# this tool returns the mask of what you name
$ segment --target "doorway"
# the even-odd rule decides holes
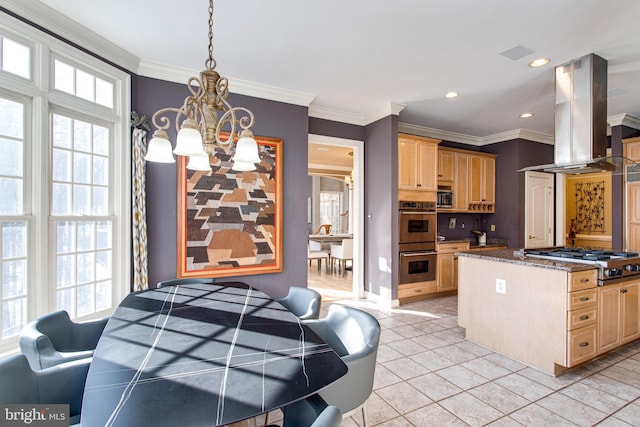
[[[554,236],[553,232],[554,228],[554,203],[553,199],[554,185],[554,174],[528,171],[525,174],[525,248],[532,248],[549,247],[553,246]]]
[[[343,180],[348,187],[348,202],[342,209],[346,220],[341,223],[341,231],[345,231],[353,237],[353,259],[351,263],[351,269],[344,274],[317,270],[315,264],[308,268],[308,286],[317,290],[327,299],[352,298],[358,299],[364,297],[364,224],[363,217],[364,195],[364,141],[339,138],[310,134],[308,142],[309,146],[308,171],[309,176],[326,176]],[[317,230],[311,230],[314,203],[311,199],[312,194],[309,194],[308,208],[310,211],[308,215],[308,236]],[[350,159],[349,163],[331,159],[331,152],[346,152]],[[328,289],[323,290],[324,285]],[[334,291],[339,288],[339,292]]]

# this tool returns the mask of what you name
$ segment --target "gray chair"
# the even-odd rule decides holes
[[[361,407],[364,426],[366,426],[366,414],[365,403],[372,392],[377,352],[380,336],[380,326],[377,320],[371,315],[361,310],[336,304],[332,304],[329,308],[327,315],[324,319],[304,321],[310,327],[331,346],[342,359],[348,367],[347,374],[319,392],[320,396],[330,405],[336,406],[345,416]]]
[[[30,368],[27,358],[23,355],[16,355],[0,361],[0,403],[7,404],[69,404],[70,425],[79,424],[85,382],[91,359],[78,360],[60,364],[46,369],[35,371]]]
[[[284,416],[283,427],[338,427],[341,425],[342,415],[338,408],[334,406],[329,406],[321,397],[316,394],[287,406],[283,408]]]
[[[91,358],[109,318],[89,322],[77,323],[72,321],[66,311],[58,311],[43,316],[29,323],[20,331],[19,344],[22,352],[26,357],[31,367],[35,370],[47,368],[65,362],[87,358]]]
[[[168,286],[180,285],[195,284],[215,284],[215,278],[177,278],[158,282],[155,288],[160,288]]]
[[[303,287],[291,286],[287,296],[278,298],[273,298],[302,320],[314,319],[318,319],[320,313],[321,303],[321,295],[316,291],[312,289]]]

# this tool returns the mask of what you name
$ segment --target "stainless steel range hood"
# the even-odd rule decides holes
[[[593,53],[555,67],[555,128],[554,163],[523,168],[519,171],[538,171],[573,174],[617,170],[617,163],[606,157],[607,141],[607,61]]]

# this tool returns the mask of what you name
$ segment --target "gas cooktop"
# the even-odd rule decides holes
[[[525,249],[524,254],[528,257],[559,261],[573,262],[587,264],[591,264],[599,268],[599,272],[598,276],[600,285],[605,284],[614,279],[620,279],[640,275],[640,257],[638,252],[630,252],[601,249],[580,248],[568,247],[551,247],[553,248],[529,249]]]

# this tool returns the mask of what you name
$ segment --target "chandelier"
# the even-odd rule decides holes
[[[169,107],[158,110],[152,117],[153,124],[156,129],[149,143],[145,161],[168,163],[176,163],[171,151],[172,147],[166,131],[172,123],[166,116],[175,113],[174,121],[177,132],[177,140],[173,154],[190,157],[186,169],[205,171],[211,171],[209,156],[215,155],[216,147],[230,147],[237,137],[232,169],[238,171],[248,171],[256,169],[255,163],[259,163],[258,146],[250,129],[254,123],[254,114],[245,107],[232,107],[226,99],[229,93],[228,79],[219,75],[215,70],[216,62],[213,56],[213,0],[209,0],[208,41],[208,58],[205,63],[206,69],[200,73],[200,78],[190,76],[187,85],[190,94],[180,108]]]

